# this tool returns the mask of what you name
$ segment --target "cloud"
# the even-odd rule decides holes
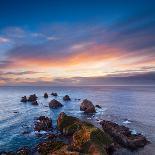
[[[9,42],[10,40],[4,37],[0,37],[0,44],[4,44]]]

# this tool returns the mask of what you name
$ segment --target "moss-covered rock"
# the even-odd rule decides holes
[[[74,124],[74,123],[78,121],[78,119],[76,117],[68,116],[63,112],[61,112],[58,117],[57,122],[57,126],[60,131],[63,131],[66,127],[70,127],[69,126]]]
[[[60,113],[60,114],[57,121],[58,129],[59,129],[66,135],[72,135],[71,140],[72,138],[71,146],[73,150],[79,151],[86,154],[94,154],[105,155],[107,154],[105,150],[105,148],[111,144],[112,143],[112,139],[103,131],[91,124],[87,122],[80,121],[80,120],[74,117],[66,115],[65,113]]]
[[[56,151],[60,149],[64,146],[66,145],[66,144],[60,141],[50,141],[41,143],[37,146],[37,150],[40,155],[44,155],[51,154]]]

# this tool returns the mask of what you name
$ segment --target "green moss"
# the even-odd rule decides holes
[[[81,124],[75,123],[73,124],[72,124],[68,126],[63,129],[63,133],[66,135],[73,135],[76,131],[80,129],[80,125]]]
[[[73,124],[77,121],[78,121],[78,119],[74,117],[65,115],[64,116],[60,125],[59,124],[59,129],[62,129]]]
[[[103,145],[110,145],[112,143],[112,139],[108,136],[110,135],[108,135],[104,132],[101,130],[97,128],[95,129],[97,130],[93,130],[91,133],[90,137],[91,141],[95,142],[93,143],[100,145],[98,146]]]
[[[94,125],[88,122],[82,122],[82,124],[88,128],[94,128]]]
[[[84,154],[89,154],[89,155],[93,153],[89,151],[91,150],[90,149],[91,145],[95,145],[96,150],[98,150],[98,154],[103,155],[107,155],[107,153],[104,148],[104,147],[94,144],[90,139],[89,141],[88,141],[81,146],[81,152]]]

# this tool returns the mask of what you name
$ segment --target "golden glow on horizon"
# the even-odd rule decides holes
[[[84,77],[88,77],[107,76],[110,74],[114,74],[120,71],[122,72],[126,72],[128,70],[132,71],[140,69],[146,66],[150,66],[155,67],[155,58],[153,57],[147,56],[143,54],[139,55],[140,54],[129,53],[119,48],[110,47],[102,45],[94,45],[92,46],[87,48],[81,49],[79,48],[83,46],[78,46],[78,51],[74,52],[74,51],[68,56],[67,57],[53,58],[51,57],[47,58],[43,58],[37,59],[39,58],[23,59],[13,58],[12,60],[17,63],[13,65],[6,68],[5,67],[5,71],[9,71],[13,69],[17,72],[20,72],[22,67],[22,71],[25,71],[30,70],[39,73],[33,74],[28,74],[18,75],[14,74],[10,75],[2,75],[2,77],[7,78],[12,82],[10,83],[25,83],[27,82],[32,83],[38,81],[45,81],[50,82],[52,81],[56,78],[61,78]],[[1,79],[0,84],[1,85],[5,84],[6,83],[2,80]],[[77,51],[77,46],[76,49]]]

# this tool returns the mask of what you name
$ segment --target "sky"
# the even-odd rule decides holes
[[[6,85],[10,86],[15,85],[155,85],[155,0],[58,0],[0,0],[0,85]]]

